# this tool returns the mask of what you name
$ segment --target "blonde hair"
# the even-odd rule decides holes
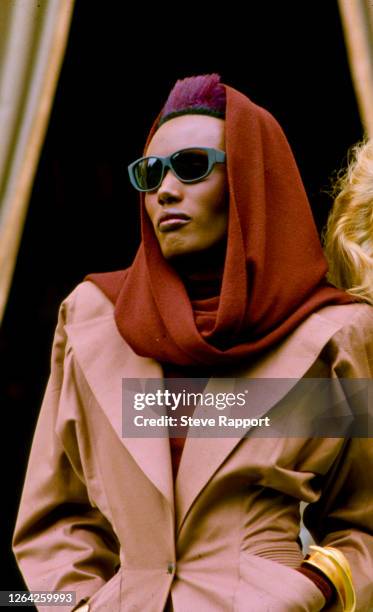
[[[348,168],[338,177],[334,187],[334,194],[337,194],[329,217],[324,235],[324,246],[329,265],[328,280],[337,286],[373,305],[373,139],[353,146],[349,154]]]

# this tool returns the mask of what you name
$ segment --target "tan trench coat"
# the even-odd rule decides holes
[[[263,438],[187,438],[174,490],[168,438],[123,438],[121,434],[121,378],[162,377],[161,369],[155,361],[137,356],[123,341],[113,321],[113,306],[93,284],[86,282],[78,286],[62,305],[52,356],[52,370],[35,435],[14,538],[14,552],[30,590],[75,590],[78,600],[88,596],[91,612],[162,612],[170,593],[175,612],[265,612],[315,612],[323,608],[324,598],[313,582],[293,569],[303,560],[299,543],[299,501],[310,502],[308,527],[317,531],[321,545],[339,546],[350,562],[357,591],[359,612],[373,611],[373,451],[370,439],[345,439]],[[293,378],[308,376],[370,377],[373,355],[373,310],[367,304],[328,307],[312,315],[276,349],[239,374],[246,377]],[[328,475],[339,464],[335,477],[328,484]],[[46,611],[71,609],[42,607]]]

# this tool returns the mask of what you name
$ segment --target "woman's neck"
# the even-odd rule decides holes
[[[173,260],[172,265],[183,281],[189,295],[191,299],[202,299],[212,297],[219,295],[220,291],[224,267],[225,253],[225,244],[223,249],[222,247],[211,249],[205,253],[195,253]]]

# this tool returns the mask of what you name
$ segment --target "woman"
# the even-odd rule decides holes
[[[352,150],[349,164],[345,172],[341,174],[334,187],[336,195],[335,201],[329,217],[324,238],[326,255],[329,263],[329,279],[337,286],[343,288],[352,295],[360,297],[369,304],[373,304],[373,141],[369,140],[355,146]]]
[[[178,81],[148,137],[144,156],[129,166],[131,182],[141,193],[142,243],[130,269],[112,274],[91,275],[63,303],[55,340],[51,376],[36,432],[14,539],[15,553],[30,589],[73,589],[81,610],[202,611],[268,611],[369,610],[373,600],[373,520],[371,486],[366,474],[373,461],[372,445],[361,439],[259,438],[252,429],[246,437],[172,437],[134,437],[122,434],[122,380],[166,377],[177,386],[179,378],[199,377],[200,388],[212,389],[222,377],[285,379],[353,377],[369,378],[373,335],[373,318],[370,306],[352,303],[352,298],[325,283],[326,266],[302,183],[286,139],[273,116],[221,81],[215,74]],[[299,539],[299,501],[309,503],[303,520],[321,547],[304,562]],[[254,405],[255,415],[263,417],[287,395],[279,385],[269,405]]]

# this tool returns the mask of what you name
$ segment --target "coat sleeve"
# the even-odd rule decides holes
[[[89,597],[113,576],[119,563],[118,542],[109,522],[96,507],[90,503],[89,494],[84,473],[79,461],[79,454],[73,457],[64,448],[56,432],[63,387],[70,384],[67,373],[70,357],[64,329],[66,305],[62,304],[53,346],[51,373],[41,409],[34,437],[13,540],[13,549],[28,588],[34,591],[70,590],[76,592],[76,602]],[[44,612],[49,608],[43,607]]]
[[[345,439],[341,450],[323,484],[321,497],[318,501],[307,506],[304,515],[304,522],[317,543],[322,546],[328,545],[339,549],[346,557],[350,565],[357,597],[357,612],[371,612],[373,608],[373,439],[368,437]],[[333,375],[342,378],[363,378],[367,380],[368,391],[371,395],[373,356],[373,339],[372,308],[362,306],[362,312],[353,325],[339,332],[328,347],[329,357],[333,364]]]

